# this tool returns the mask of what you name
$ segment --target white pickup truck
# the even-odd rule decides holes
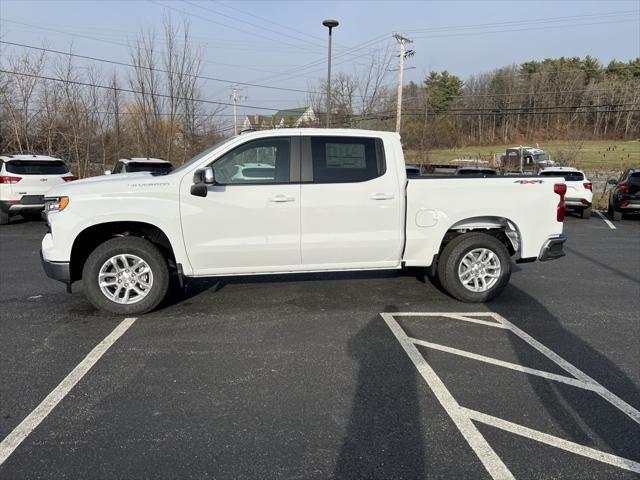
[[[45,199],[49,230],[42,242],[42,261],[46,274],[67,284],[82,279],[85,294],[95,307],[119,314],[140,314],[154,309],[165,296],[172,273],[182,286],[186,278],[217,276],[385,269],[423,267],[438,277],[443,287],[454,297],[465,302],[485,302],[501,292],[509,280],[512,262],[548,260],[563,256],[564,179],[560,178],[519,177],[467,178],[420,177],[407,179],[400,137],[396,133],[359,130],[326,129],[282,129],[241,134],[213,146],[166,176],[147,173],[95,177],[58,187]]]

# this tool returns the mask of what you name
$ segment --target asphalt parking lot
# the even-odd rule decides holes
[[[97,312],[84,298],[79,284],[69,296],[62,285],[43,276],[37,251],[46,226],[39,222],[14,222],[0,230],[0,394],[0,441],[22,432],[21,443],[2,441],[0,448],[0,478],[493,478],[640,478],[640,220],[617,221],[614,230],[595,214],[589,221],[569,216],[565,224],[567,257],[554,262],[517,266],[504,293],[492,303],[476,305],[462,304],[447,296],[417,271],[221,279],[193,283],[185,296],[169,299],[161,309],[131,321]],[[86,358],[95,347],[103,356]]]

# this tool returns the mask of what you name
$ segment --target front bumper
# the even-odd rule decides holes
[[[45,259],[41,250],[40,255],[42,265],[45,272],[47,276],[51,278],[62,282],[67,284],[71,284],[71,279],[70,262],[56,262],[50,261]]]
[[[565,256],[565,252],[563,250],[563,246],[567,239],[565,235],[557,235],[559,236],[552,237],[546,240],[540,252],[538,259],[541,261],[547,261],[556,259]]]

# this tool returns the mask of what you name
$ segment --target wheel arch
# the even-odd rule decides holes
[[[459,236],[469,232],[480,233],[484,233],[493,236],[502,242],[509,252],[511,256],[519,255],[521,250],[522,242],[521,233],[515,222],[506,217],[498,216],[477,216],[460,220],[452,224],[447,230],[442,238],[438,250],[438,254],[442,251],[450,241]]]
[[[91,225],[80,232],[76,237],[72,246],[70,259],[71,281],[79,280],[82,276],[82,271],[86,260],[96,247],[111,238],[122,236],[134,236],[146,239],[158,247],[167,259],[175,266],[175,256],[174,249],[168,237],[162,229],[153,224],[137,221],[115,221]]]

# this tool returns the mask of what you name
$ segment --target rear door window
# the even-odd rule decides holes
[[[6,163],[6,171],[10,173],[22,175],[57,175],[69,173],[69,170],[65,163],[61,161],[48,161],[26,160],[14,160]]]
[[[383,175],[386,171],[384,156],[384,152],[381,139],[354,137],[310,137],[313,183],[347,183],[367,181]]]

